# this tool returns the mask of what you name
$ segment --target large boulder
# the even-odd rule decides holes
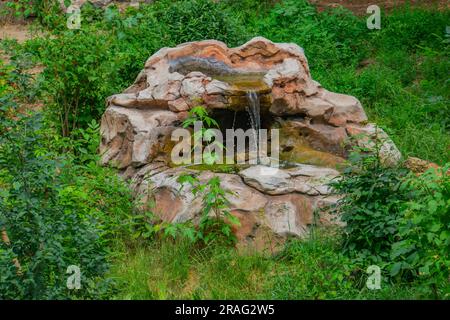
[[[277,243],[288,236],[305,237],[309,234],[309,228],[314,223],[325,225],[338,223],[324,211],[318,210],[328,207],[337,201],[337,197],[332,195],[332,191],[327,185],[331,180],[337,177],[338,173],[334,170],[320,167],[300,165],[290,169],[274,169],[281,178],[277,178],[270,172],[273,168],[260,166],[250,167],[235,174],[215,173],[206,170],[202,171],[186,169],[181,167],[173,168],[167,167],[163,162],[155,162],[141,168],[132,178],[132,185],[135,192],[135,196],[141,199],[144,205],[152,204],[146,209],[152,210],[161,220],[173,222],[198,221],[201,215],[202,203],[202,197],[193,195],[191,186],[187,184],[182,185],[177,181],[181,175],[190,174],[196,175],[201,183],[205,183],[215,176],[219,177],[223,189],[232,192],[227,198],[230,203],[230,212],[240,220],[240,227],[235,227],[235,232],[240,244],[252,245],[258,248],[270,248],[275,238]]]
[[[245,110],[247,104],[246,95],[249,90],[259,93],[262,112],[271,117],[281,119],[282,126],[294,128],[301,135],[308,136],[305,141],[313,150],[322,151],[337,157],[344,157],[348,154],[344,144],[357,130],[373,137],[373,125],[368,125],[365,113],[360,103],[355,97],[329,92],[312,79],[303,49],[294,44],[274,43],[264,38],[256,37],[240,47],[230,49],[222,42],[209,40],[182,44],[174,48],[163,48],[149,58],[133,85],[122,93],[114,95],[108,99],[108,107],[103,115],[101,128],[102,140],[103,163],[111,163],[120,168],[125,168],[130,165],[137,167],[150,163],[160,152],[161,148],[154,147],[154,136],[168,142],[167,136],[172,131],[161,128],[177,126],[174,119],[183,120],[191,107],[201,103],[209,109]],[[119,113],[121,119],[128,118],[128,123],[136,123],[133,117],[160,118],[163,113],[165,121],[150,122],[128,134],[126,147],[117,140],[123,140],[124,133],[108,124],[116,122]],[[385,163],[395,163],[401,155],[388,139],[390,145],[382,150],[382,156],[390,158]],[[339,163],[340,159],[330,159],[330,163]],[[142,143],[148,138],[152,142]]]
[[[237,48],[229,48],[222,42],[211,40],[187,43],[173,48],[163,48],[149,58],[134,84],[123,93],[115,95],[109,99],[109,105],[138,108],[164,108],[177,112],[183,111],[200,101],[210,108],[224,108],[245,109],[245,104],[240,103],[239,97],[244,97],[249,89],[261,93],[263,105],[268,108],[273,115],[302,115],[336,126],[342,126],[349,122],[360,123],[368,120],[359,101],[351,96],[329,92],[312,79],[303,49],[294,44],[276,44],[264,38],[258,37]]]
[[[101,147],[102,163],[118,167],[125,178],[132,180],[136,196],[141,198],[144,206],[155,204],[151,209],[163,220],[174,222],[198,220],[202,204],[201,198],[194,196],[188,186],[180,186],[177,180],[181,174],[195,173],[203,183],[217,174],[224,188],[235,192],[230,197],[231,211],[241,222],[241,227],[233,229],[241,243],[253,243],[259,247],[268,240],[283,239],[287,236],[305,236],[314,220],[324,224],[336,223],[323,211],[316,220],[314,213],[317,209],[334,204],[338,199],[328,183],[339,176],[338,167],[346,161],[351,145],[378,151],[385,165],[396,164],[401,154],[383,130],[367,122],[367,117],[359,101],[355,97],[331,92],[312,79],[304,51],[297,44],[275,43],[258,36],[238,48],[229,48],[222,42],[211,40],[186,43],[173,48],[162,48],[149,58],[133,84],[123,92],[109,97],[101,123]],[[250,166],[234,174],[216,173],[206,170],[197,171],[183,167],[174,167],[169,158],[173,143],[170,138],[173,130],[180,127],[192,106],[201,104],[214,114],[222,113],[221,126],[230,122],[225,113],[235,114],[231,121],[234,127],[236,114],[245,114],[249,91],[259,95],[261,118],[267,129],[280,129],[280,158],[291,163],[291,169]]]
[[[291,193],[300,193],[313,196],[320,195],[328,195],[332,194],[332,190],[328,185],[331,181],[339,176],[339,172],[329,168],[298,164],[295,168],[283,169],[267,167],[259,165],[250,167],[239,172],[245,183],[266,194],[273,195],[279,195]]]

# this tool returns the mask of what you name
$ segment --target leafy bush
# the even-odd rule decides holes
[[[438,170],[432,169],[418,178],[401,168],[381,168],[376,157],[369,155],[354,154],[352,158],[357,160],[357,165],[346,169],[341,180],[332,184],[343,196],[336,207],[346,225],[345,230],[344,252],[351,257],[356,264],[361,265],[377,264],[390,273],[386,274],[392,281],[407,281],[416,283],[424,291],[430,291],[435,298],[446,297],[450,284],[449,272],[450,258],[450,177],[447,173],[450,165]],[[426,292],[426,296],[430,296],[430,292]]]
[[[62,21],[62,13],[59,4],[57,0],[16,0],[14,1],[5,1],[4,8],[0,7],[0,16],[5,16],[3,17],[11,16],[16,19],[26,19],[32,17],[37,17],[40,23],[49,27],[53,27]]]
[[[212,39],[220,40],[230,45],[236,45],[241,43],[245,37],[245,30],[230,16],[216,3],[211,0],[184,0],[175,2],[169,1],[160,1],[154,5],[148,7],[149,13],[156,18],[163,32],[162,36],[165,38],[165,45],[173,46],[181,43],[199,40]]]
[[[447,298],[450,291],[450,175],[446,174],[450,166],[450,164],[439,170],[431,169],[419,177],[411,179],[411,183],[417,191],[413,201],[409,201],[399,225],[399,241],[393,244],[391,254],[391,276],[417,278],[427,288],[431,288],[436,298],[446,293]]]
[[[100,297],[107,293],[110,288],[108,281],[102,278],[108,267],[109,248],[113,242],[127,228],[127,217],[132,208],[131,196],[126,188],[111,174],[96,166],[94,161],[84,167],[73,165],[69,158],[60,157],[48,148],[48,141],[45,136],[49,132],[41,127],[42,123],[39,116],[23,117],[0,138],[0,229],[10,238],[10,245],[4,240],[0,245],[0,265],[6,266],[7,273],[2,272],[0,286],[0,297],[4,299],[46,299],[87,298]],[[66,286],[67,277],[66,270],[71,264],[81,267],[82,276],[81,280],[82,290],[70,291]],[[20,265],[20,269],[15,268],[11,258],[16,259]]]
[[[379,158],[371,154],[354,153],[349,157],[353,164],[346,168],[341,179],[332,184],[338,193],[344,196],[338,203],[337,211],[342,215],[342,219],[346,224],[345,230],[346,236],[344,244],[345,252],[362,259],[368,259],[374,262],[386,261],[392,244],[398,240],[398,226],[405,204],[410,198],[410,190],[405,181],[407,170],[398,168],[388,168],[381,166]]]
[[[13,99],[14,95],[14,90],[11,83],[12,73],[13,68],[9,65],[5,65],[1,59],[0,62],[0,135],[8,127],[7,123],[9,118],[14,115],[17,107],[17,105]]]
[[[35,81],[36,76],[30,73],[30,69],[36,66],[35,55],[29,51],[14,40],[6,40],[1,43],[0,50],[4,50],[9,55],[11,55],[9,63],[4,68],[7,69],[2,72],[4,80],[6,81],[13,90],[15,96],[13,100],[17,101],[19,99],[26,103],[34,103],[40,94],[39,81]],[[0,65],[0,71],[2,68]]]
[[[17,0],[15,1],[10,1],[2,3],[0,7],[0,16],[5,18],[9,16],[18,19],[25,19],[31,16],[36,16],[38,9],[38,3],[42,1],[18,0]]]
[[[98,120],[104,111],[105,99],[115,91],[111,84],[114,77],[114,60],[109,48],[108,38],[99,34],[95,35],[88,31],[82,30],[71,31],[69,30],[46,42],[41,48],[40,56],[42,62],[46,67],[43,73],[44,80],[43,88],[48,98],[48,107],[51,115],[64,137],[69,136],[71,131],[80,127],[85,127],[93,119]]]

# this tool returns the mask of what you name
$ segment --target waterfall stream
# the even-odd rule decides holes
[[[256,147],[256,156],[257,164],[261,163],[260,162],[259,147],[259,131],[261,127],[260,108],[260,102],[259,97],[257,93],[253,91],[248,91],[246,95],[247,97],[248,105],[246,106],[246,110],[250,117],[251,126],[253,131],[254,146]],[[250,150],[253,148],[249,148],[249,155],[251,154]]]

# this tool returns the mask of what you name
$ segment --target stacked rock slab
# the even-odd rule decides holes
[[[338,177],[339,172],[332,169],[300,164],[296,167],[291,169],[279,169],[260,166],[252,166],[235,174],[215,173],[208,171],[197,171],[179,167],[170,168],[161,162],[154,162],[139,169],[132,177],[132,184],[137,196],[140,196],[144,205],[150,203],[152,211],[164,221],[183,222],[191,220],[197,223],[202,206],[202,198],[193,196],[190,185],[179,185],[178,176],[185,174],[197,174],[199,181],[205,183],[214,176],[219,176],[221,183],[221,188],[234,192],[228,196],[231,213],[240,219],[240,226],[233,228],[240,244],[249,244],[259,249],[267,249],[272,245],[276,245],[289,236],[307,236],[309,226],[315,223],[323,225],[329,225],[339,223],[330,215],[324,212],[315,217],[317,210],[335,203],[338,199],[327,184],[330,180]]]
[[[170,221],[183,221],[197,218],[201,200],[193,198],[187,187],[180,190],[175,178],[188,169],[170,167],[171,134],[187,116],[189,109],[200,103],[210,110],[218,109],[245,110],[245,96],[249,87],[234,80],[253,78],[252,90],[259,92],[262,107],[274,120],[280,130],[287,130],[291,136],[302,136],[312,148],[336,157],[346,158],[345,142],[352,136],[359,146],[372,147],[375,139],[379,139],[381,159],[387,164],[396,163],[400,157],[398,150],[382,130],[367,122],[367,117],[359,101],[354,97],[328,91],[312,78],[303,49],[295,44],[274,43],[264,38],[257,37],[239,47],[229,49],[224,43],[213,40],[186,43],[173,48],[163,48],[149,58],[133,85],[120,94],[111,96],[101,122],[101,145],[102,163],[117,167],[128,177],[132,179],[136,194],[143,195],[146,201],[155,200],[156,206],[155,211],[164,219]],[[279,169],[275,175],[260,175],[261,167],[251,167],[236,174],[220,174],[223,187],[240,191],[232,203],[232,211],[241,221],[241,227],[236,231],[239,239],[253,241],[258,238],[259,230],[269,230],[272,235],[283,237],[290,234],[300,236],[305,234],[308,225],[312,223],[314,209],[325,204],[337,201],[326,183],[338,175],[336,169],[300,164],[294,169]],[[205,180],[214,174],[208,171],[202,171],[199,178]]]

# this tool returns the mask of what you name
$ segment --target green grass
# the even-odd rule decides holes
[[[380,52],[372,59],[372,64],[360,69],[350,66],[339,66],[334,72],[318,73],[316,77],[325,87],[331,90],[356,96],[361,101],[370,121],[375,122],[385,129],[401,151],[404,157],[413,156],[436,162],[442,165],[450,160],[450,92],[448,75],[444,74],[442,70],[450,70],[449,58],[442,53],[435,52],[430,56],[423,56],[423,52],[409,55],[401,51]]]
[[[106,13],[84,5],[82,30],[78,32],[68,31],[62,18],[59,26],[47,31],[57,33],[54,39],[34,41],[29,42],[22,51],[30,51],[37,61],[54,60],[44,55],[49,42],[57,42],[59,38],[69,43],[83,43],[86,47],[99,41],[83,41],[91,34],[101,38],[106,52],[113,52],[112,56],[102,59],[107,70],[92,70],[92,76],[103,80],[91,87],[93,92],[120,92],[132,83],[148,57],[162,47],[174,46],[182,42],[215,38],[225,42],[230,46],[240,45],[254,36],[264,36],[276,42],[294,42],[304,48],[313,77],[329,90],[356,96],[361,101],[370,121],[378,123],[388,132],[405,157],[416,156],[442,165],[450,160],[450,80],[448,72],[450,68],[450,35],[446,30],[450,16],[450,10],[439,11],[405,7],[383,16],[381,30],[367,30],[365,17],[358,17],[344,9],[335,9],[319,13],[306,0],[262,1],[255,7],[254,1],[221,1],[216,3],[208,0],[192,0],[176,1],[160,0],[153,4],[141,5],[139,10],[131,9],[124,13],[108,9]],[[93,108],[101,111],[104,107],[102,97]],[[88,53],[98,49],[86,48]],[[91,113],[98,118],[99,113]]]
[[[214,245],[204,248],[198,248],[181,239],[174,241],[164,240],[152,241],[124,251],[115,262],[109,276],[118,282],[118,292],[112,299],[409,299],[429,298],[411,284],[403,286],[382,282],[380,290],[368,290],[365,284],[367,275],[350,262],[340,251],[340,247],[335,235],[326,234],[322,232],[315,239],[290,241],[282,251],[273,255],[267,253],[247,252]]]
[[[77,35],[101,37],[105,52],[112,52],[102,62],[113,76],[108,77],[103,68],[93,70],[82,66],[74,71],[84,70],[102,80],[90,85],[93,92],[120,92],[132,83],[148,57],[162,47],[176,45],[181,42],[214,38],[224,41],[231,46],[240,45],[254,36],[261,35],[277,42],[295,42],[305,49],[313,77],[329,90],[356,96],[361,101],[370,121],[376,122],[388,132],[405,157],[414,156],[433,161],[441,165],[450,161],[450,58],[449,35],[446,30],[450,16],[450,11],[435,11],[403,8],[383,17],[381,31],[371,31],[366,28],[365,20],[341,9],[318,13],[304,0],[260,1],[256,9],[254,1],[247,0],[239,1],[225,0],[214,3],[206,0],[184,1],[161,0],[154,4],[142,5],[140,10],[130,10],[124,15],[110,10],[106,16],[99,10],[83,8],[82,32],[66,30],[64,16],[54,38],[33,40],[14,48],[18,53],[37,63],[52,59],[44,56],[49,42],[67,39],[78,45]],[[319,235],[314,239],[305,241],[295,240],[289,242],[285,249],[276,255],[252,252],[242,252],[222,246],[196,247],[184,241],[152,240],[111,248],[115,256],[109,276],[118,283],[118,291],[112,298],[123,299],[407,299],[430,297],[413,283],[392,285],[383,281],[381,290],[369,291],[365,285],[365,266],[357,266],[342,254],[340,244],[335,235]],[[87,38],[84,51],[95,52],[89,45],[101,43]],[[98,115],[104,107],[104,97],[100,97],[95,105]],[[224,166],[219,171],[232,172],[234,168]],[[193,8],[192,3],[199,4],[195,10],[185,10]],[[3,41],[2,47],[14,47]],[[46,82],[53,84],[50,73]],[[42,91],[37,87],[37,97]]]

